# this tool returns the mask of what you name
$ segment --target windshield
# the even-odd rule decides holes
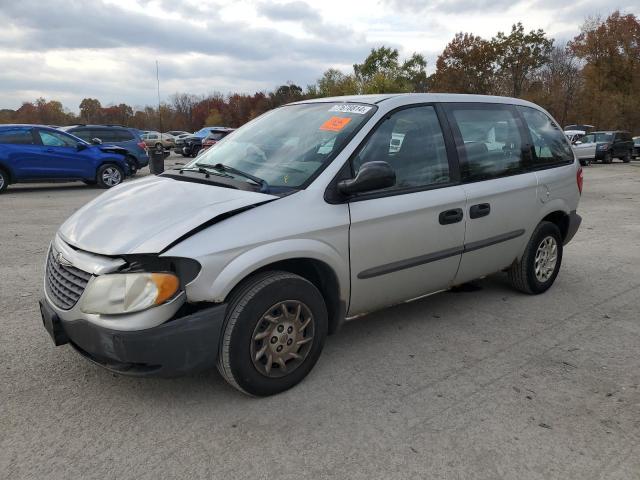
[[[377,108],[371,105],[335,103],[310,103],[282,107],[266,113],[227,136],[193,161],[187,167],[224,165],[265,180],[272,187],[300,188],[317,172],[337,155],[351,135],[363,125]]]
[[[612,133],[604,132],[600,132],[602,133],[595,133],[595,141],[598,142],[607,142],[611,141],[613,137]]]

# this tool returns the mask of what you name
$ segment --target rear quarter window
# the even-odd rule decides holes
[[[565,136],[559,126],[554,122],[544,113],[536,109],[529,107],[518,106],[517,108],[522,115],[528,128],[531,139],[532,162],[534,167],[545,167],[566,164],[574,161],[574,156],[571,148]]]

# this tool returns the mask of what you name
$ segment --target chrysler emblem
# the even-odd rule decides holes
[[[59,252],[56,257],[57,262],[61,265],[66,266],[71,266],[72,264],[65,258],[61,252]]]

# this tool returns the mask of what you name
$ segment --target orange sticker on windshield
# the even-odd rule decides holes
[[[320,130],[331,131],[337,132],[343,129],[352,119],[348,117],[336,117],[332,117],[320,126]]]

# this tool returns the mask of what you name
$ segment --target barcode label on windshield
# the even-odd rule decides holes
[[[335,105],[330,108],[328,112],[333,112],[350,113],[359,114],[363,115],[370,111],[372,107],[363,105],[355,104],[338,104],[340,105]]]

